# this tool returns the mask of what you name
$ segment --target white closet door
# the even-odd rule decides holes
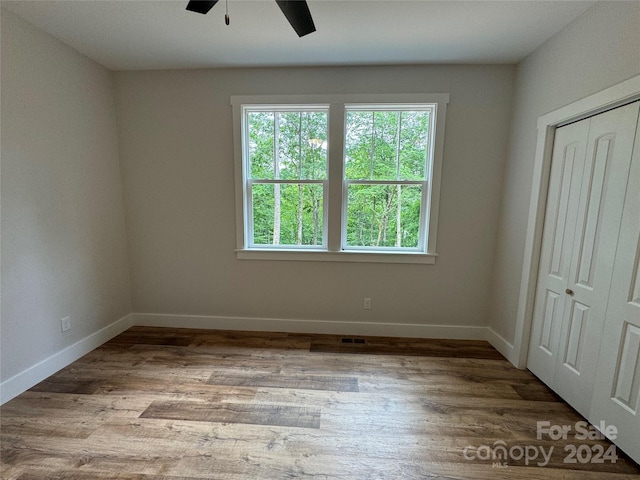
[[[594,384],[615,253],[635,135],[639,106],[638,102],[557,129],[553,152],[533,321],[528,362],[528,368],[558,393],[584,416],[588,414]]]
[[[611,284],[613,266],[634,143],[639,106],[638,102],[590,118],[589,135],[578,204],[578,210],[571,249],[570,269],[565,294],[565,305],[559,344],[555,384],[555,391],[584,416],[588,415],[597,367],[606,310]]]
[[[615,425],[618,431],[617,438],[611,439],[636,461],[640,463],[640,125],[639,123],[629,178],[618,246],[613,267],[613,276],[598,368],[589,420],[597,426],[603,420],[608,425]]]
[[[587,119],[556,130],[552,160],[541,252],[533,320],[527,367],[549,386],[554,387],[559,342],[565,305],[565,299],[569,276],[571,256],[570,252],[577,217],[582,175],[590,120]]]

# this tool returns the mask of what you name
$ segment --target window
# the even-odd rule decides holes
[[[385,251],[406,250],[424,251],[425,216],[422,211],[428,186],[426,179],[432,131],[430,120],[433,116],[433,106],[414,105],[408,106],[346,106],[345,156],[344,183],[346,192],[343,199],[345,223],[343,249],[361,249]]]
[[[391,95],[232,97],[236,164],[237,244],[238,258],[267,259],[373,261],[404,263],[435,263],[439,184],[447,94],[434,95]]]
[[[244,199],[247,203],[247,244],[249,248],[264,247],[326,248],[324,206],[327,189],[327,131],[328,107],[253,107],[249,106],[245,108],[246,176]]]

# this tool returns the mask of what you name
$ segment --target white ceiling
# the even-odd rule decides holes
[[[308,0],[317,31],[299,39],[273,0],[227,0],[232,25],[224,25],[225,0],[220,0],[206,16],[186,11],[187,0],[142,1],[100,0],[25,0],[20,1],[1,1],[3,6],[111,70],[200,68],[242,66],[345,65],[364,65],[446,63],[516,63],[590,7],[595,2],[578,0],[529,1],[519,0],[492,1],[378,0]]]

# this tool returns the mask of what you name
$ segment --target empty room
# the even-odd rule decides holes
[[[9,480],[384,479],[640,479],[640,1],[240,0],[50,0],[1,1],[0,222],[0,478]]]

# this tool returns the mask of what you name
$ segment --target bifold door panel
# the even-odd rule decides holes
[[[600,354],[590,411],[588,418],[593,424],[598,424],[602,421],[617,428],[616,438],[611,439],[637,462],[640,463],[640,122],[636,134],[636,141],[629,175],[617,249],[613,265],[613,273]]]
[[[555,384],[556,367],[560,336],[566,303],[565,298],[569,278],[573,232],[576,222],[580,189],[589,130],[589,121],[582,121],[557,130],[554,145],[543,236],[530,349],[527,367],[550,386]]]
[[[572,243],[570,248],[571,259],[567,286],[565,292],[565,309],[559,341],[559,355],[556,374],[556,391],[581,413],[587,417],[595,379],[614,261],[635,137],[639,106],[635,103],[591,118],[589,122],[589,132]]]

